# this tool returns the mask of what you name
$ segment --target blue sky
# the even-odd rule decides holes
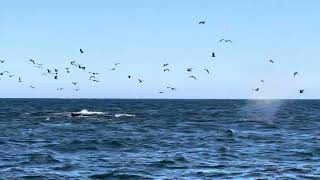
[[[2,1],[0,8],[0,59],[6,59],[5,63],[0,65],[0,71],[8,70],[17,76],[21,76],[24,82],[17,84],[17,78],[2,77],[0,81],[1,86],[0,97],[35,97],[88,98],[319,98],[320,86],[318,82],[320,63],[318,55],[319,50],[320,14],[319,10],[320,2],[315,0],[304,1],[292,0],[245,0],[241,1],[231,0],[222,1],[204,0],[195,1],[179,0],[141,0],[131,1],[127,0],[111,1],[65,1],[59,0],[50,2],[30,0],[32,1]],[[48,68],[57,68],[62,71],[65,67],[70,67],[69,62],[74,60],[88,67],[86,73],[73,67],[70,74],[61,73],[59,81],[47,76],[41,76],[42,71],[33,67],[27,60],[31,58],[37,60]],[[89,71],[100,72],[101,83],[94,83],[88,80]],[[164,73],[161,65],[168,62],[172,71]],[[232,44],[222,44],[217,42],[222,38],[234,40]],[[79,92],[75,93],[72,81],[79,82]],[[121,63],[117,71],[110,71],[116,61]],[[172,86],[178,89],[174,92],[167,91],[165,86]],[[262,92],[256,93],[250,89],[260,87]],[[194,71],[190,73],[185,72],[187,67],[193,67]],[[212,73],[208,76],[202,68],[208,68]],[[305,89],[305,95],[299,95],[298,89]],[[213,50],[217,54],[213,61],[210,56]],[[300,71],[298,78],[292,78],[295,71]],[[189,75],[195,75],[199,80],[188,79]],[[145,79],[143,84],[137,83],[137,78]],[[62,93],[55,90],[60,87],[66,88]],[[79,48],[84,48],[85,54],[79,54]],[[197,23],[202,20],[206,20],[205,26]],[[133,75],[133,80],[127,79],[127,75]],[[273,59],[275,64],[268,63],[268,59]],[[265,80],[264,84],[259,83],[261,79]],[[167,92],[159,95],[158,91]],[[35,85],[36,89],[28,88]]]

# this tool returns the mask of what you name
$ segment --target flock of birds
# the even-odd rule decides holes
[[[42,75],[52,75],[52,76],[54,80],[58,80],[60,75],[61,70],[57,69],[55,69],[45,68],[44,65],[32,59],[27,60],[36,68],[38,68],[46,71],[41,74]],[[99,83],[100,81],[98,77],[100,73],[96,72],[91,72],[90,70],[89,75],[89,80],[96,83]],[[79,64],[75,61],[71,61],[70,64],[73,68],[77,68],[81,70],[86,71],[87,67],[83,65]],[[16,76],[8,71],[2,71],[4,72],[0,72],[0,81],[2,76],[9,75],[7,76],[11,78]],[[169,63],[166,63],[162,65],[163,69],[164,72],[168,72],[170,71],[169,67]],[[232,43],[232,40],[226,39],[220,39],[219,42],[222,43]],[[77,88],[78,82],[72,82],[72,84],[75,88],[74,87],[73,91],[78,91],[81,89]],[[115,63],[113,68],[109,70],[114,71],[115,71],[120,64],[121,63]],[[65,73],[71,73],[71,68],[69,67],[65,67],[67,68],[64,68]],[[176,87],[167,86],[166,89],[173,91],[177,89]],[[187,73],[192,73],[193,69],[192,67],[186,69]],[[18,83],[22,83],[23,81],[21,76],[18,76]],[[205,68],[201,70],[205,71],[207,74],[211,74],[210,73],[209,69]],[[257,92],[261,90],[261,89],[262,88],[258,87],[253,89],[252,90]],[[189,78],[195,80],[198,78],[193,75],[190,75]],[[143,83],[143,79],[139,78],[137,78],[138,83]],[[59,91],[63,91],[65,89],[62,87],[60,87],[55,90]],[[84,49],[79,49],[81,55],[85,53]],[[211,57],[214,58],[216,57],[215,52],[212,52]],[[4,64],[7,60],[0,60],[0,64]],[[132,74],[127,76],[128,80],[133,78]],[[204,25],[207,21],[201,21],[198,23]],[[299,73],[294,71],[293,76],[296,77]],[[299,92],[300,94],[304,93],[304,89],[300,89]],[[30,85],[29,87],[33,89],[37,87]],[[166,92],[164,91],[159,91],[158,93],[162,94]],[[273,60],[269,60],[270,63],[275,63],[275,61]],[[264,80],[261,80],[261,83],[264,83]]]

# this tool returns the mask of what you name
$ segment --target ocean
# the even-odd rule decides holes
[[[0,178],[5,179],[320,179],[320,100],[134,100],[90,99],[0,99]],[[75,112],[75,116],[71,116],[71,112]]]

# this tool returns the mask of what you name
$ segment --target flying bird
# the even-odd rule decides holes
[[[263,83],[264,83],[264,80],[259,81]]]
[[[205,21],[200,21],[199,24],[205,24],[207,22]]]
[[[19,83],[22,82],[21,77],[19,77]]]
[[[80,48],[80,53],[83,54],[85,52],[81,49]]]
[[[189,72],[193,72],[192,71],[193,68],[187,68],[188,73]]]
[[[300,92],[298,93],[303,94],[304,93],[304,89],[302,89],[298,91]]]
[[[174,91],[175,90],[177,89],[173,87],[167,87],[167,89],[170,89]]]
[[[77,85],[77,82],[72,82],[73,85]]]
[[[6,61],[4,60],[0,60],[0,63],[4,63]]]
[[[79,91],[81,89],[72,89],[75,91]]]
[[[208,75],[210,73],[208,69],[202,69],[206,71],[207,71]]]
[[[115,66],[120,65],[120,63],[115,63]]]
[[[32,59],[30,59],[28,60],[34,64],[36,64],[36,62]]]
[[[110,69],[112,71],[116,70],[115,66],[114,68]]]
[[[128,78],[129,79],[132,77],[129,75]]]
[[[274,63],[274,61],[270,59],[269,62]]]
[[[61,91],[65,88],[58,88],[57,91]]]
[[[232,40],[222,39],[218,42],[222,42],[229,43],[227,42],[232,43]]]
[[[194,80],[198,79],[194,76],[189,76],[189,78],[193,78]]]
[[[256,91],[259,91],[261,89],[257,88],[252,90]]]
[[[168,69],[164,69],[164,72],[169,71],[171,70]]]
[[[58,76],[56,75],[55,74],[54,79],[58,79]]]
[[[163,94],[165,92],[161,91],[160,90],[159,94]]]
[[[142,83],[144,81],[142,79],[138,79],[139,83]]]
[[[170,64],[167,63],[163,64],[163,67],[165,67],[169,65]]]
[[[294,76],[298,75],[298,72],[294,72]]]
[[[213,51],[212,53],[212,57],[215,57],[215,53]]]
[[[35,87],[34,86],[30,86],[30,88],[34,89]]]

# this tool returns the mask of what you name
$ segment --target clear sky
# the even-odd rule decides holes
[[[35,97],[88,98],[320,98],[319,70],[320,66],[319,56],[320,24],[320,1],[314,0],[303,1],[299,0],[226,0],[222,1],[214,0],[128,0],[106,1],[63,0],[47,1],[40,0],[18,1],[1,1],[0,12],[0,59],[6,59],[5,63],[0,65],[0,71],[8,70],[17,77],[1,77],[0,97]],[[41,63],[47,68],[57,68],[62,72],[58,80],[53,80],[52,76],[41,76],[42,71],[33,67],[27,60],[31,58]],[[87,72],[71,67],[71,73],[67,74],[62,70],[74,60],[88,67]],[[101,72],[100,83],[89,82],[89,71]],[[74,93],[71,81],[78,82],[80,91]],[[169,62],[170,72],[163,72],[162,64]],[[222,38],[230,39],[234,42],[230,44],[217,42]],[[116,61],[121,63],[116,71],[110,71]],[[166,90],[166,85],[178,88],[173,92]],[[186,67],[194,67],[192,74],[186,71]],[[196,81],[188,78],[189,74],[198,77]],[[257,93],[251,90],[259,86],[261,91]],[[305,95],[298,94],[299,89],[305,89]],[[213,50],[217,54],[215,59],[210,58]],[[24,83],[18,83],[17,76],[21,76]],[[207,75],[203,68],[208,68],[212,74]],[[300,73],[297,78],[292,78],[295,71]],[[143,84],[138,84],[137,77],[144,80]],[[66,88],[61,93],[55,90],[61,87]],[[197,23],[202,20],[206,20],[205,26]],[[85,54],[78,53],[80,48],[84,48]],[[268,59],[273,59],[275,64],[268,63]],[[128,80],[127,75],[132,75],[134,79]],[[159,91],[167,91],[163,94],[158,94]],[[265,80],[264,84],[260,83],[261,79]],[[35,85],[36,89],[28,88]]]

